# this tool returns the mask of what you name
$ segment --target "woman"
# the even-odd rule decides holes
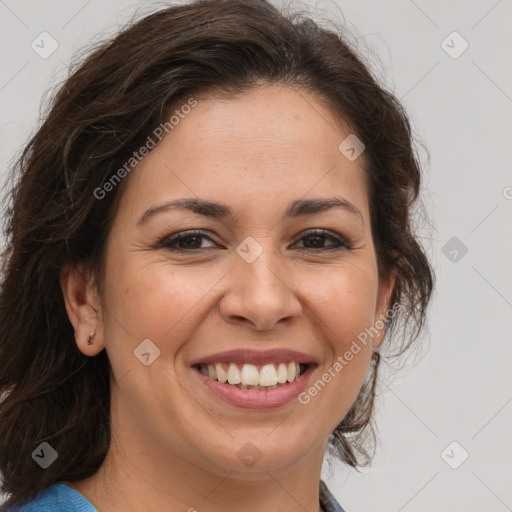
[[[429,262],[411,230],[411,209],[418,196],[421,178],[407,117],[397,100],[377,84],[359,57],[342,39],[306,18],[285,16],[264,0],[207,0],[161,10],[125,28],[112,40],[97,47],[73,72],[56,96],[46,118],[18,161],[7,216],[7,237],[0,302],[0,394],[0,468],[9,498],[3,510],[150,511],[342,511],[319,475],[326,448],[354,469],[372,460],[363,441],[370,434],[381,346],[385,337],[399,355],[415,341],[423,325],[433,283]],[[392,327],[402,324],[407,335],[391,341]]]

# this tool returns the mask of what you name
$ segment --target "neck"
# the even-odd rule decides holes
[[[68,484],[85,496],[99,512],[126,512],[144,510],[151,510],[155,512],[199,512],[205,510],[209,512],[223,512],[230,511],[259,512],[263,510],[270,512],[291,512],[320,511],[319,502],[319,475],[309,467],[307,471],[286,473],[274,471],[259,475],[257,479],[251,480],[234,472],[223,475],[208,474],[199,468],[193,469],[182,460],[175,462],[175,470],[169,470],[165,476],[152,471],[142,472],[130,461],[123,460],[122,465],[118,464],[112,451],[96,474],[86,479]]]
[[[118,411],[112,421],[112,443],[103,464],[95,474],[86,479],[69,483],[74,488],[84,495],[100,512],[126,512],[144,510],[151,510],[155,512],[198,512],[207,510],[211,512],[228,512],[242,510],[246,512],[290,512],[319,511],[319,485],[325,444],[317,445],[295,464],[276,464],[270,468],[259,463],[246,472],[221,470],[203,457],[194,457],[187,449],[170,451],[169,446],[163,446],[146,432],[141,432],[125,412]]]

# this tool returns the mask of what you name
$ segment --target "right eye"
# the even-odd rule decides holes
[[[165,238],[158,243],[158,247],[164,248],[171,251],[178,251],[182,252],[199,251],[208,249],[212,249],[212,247],[202,248],[196,246],[201,244],[201,239],[207,239],[213,242],[213,240],[202,232],[200,231],[194,230],[192,231],[182,232]]]

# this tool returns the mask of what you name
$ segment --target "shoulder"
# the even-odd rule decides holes
[[[334,496],[329,490],[327,486],[323,480],[320,480],[320,503],[322,512],[345,512],[341,505],[337,501]]]
[[[8,510],[5,512],[97,512],[96,508],[81,494],[67,485],[58,482],[43,490],[33,499],[23,505]]]

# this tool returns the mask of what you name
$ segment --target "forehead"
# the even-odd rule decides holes
[[[364,215],[367,210],[366,185],[363,156],[351,162],[338,148],[350,134],[350,129],[334,116],[318,98],[304,91],[280,86],[269,86],[260,88],[230,99],[216,97],[198,98],[194,108],[181,111],[178,103],[173,109],[175,124],[168,134],[139,164],[131,177],[126,194],[132,205],[151,206],[149,203],[190,196],[213,199],[221,199],[234,205],[251,203],[266,204],[277,204],[305,197],[330,197],[336,193],[358,204]]]

